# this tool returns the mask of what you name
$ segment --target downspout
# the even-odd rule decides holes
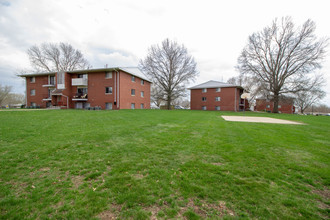
[[[237,91],[237,88],[235,86],[235,101],[234,108],[236,113],[237,103],[236,105],[237,93],[236,95]]]
[[[25,106],[28,106],[27,99],[27,93],[28,95],[27,91],[28,93],[27,88],[27,77],[25,77],[26,80],[25,85],[26,89],[25,96],[25,102],[26,100]]]
[[[118,109],[120,108],[119,101],[119,71],[115,69],[113,70],[117,72],[116,76],[117,74],[116,80],[118,81],[116,82],[115,80],[115,85],[117,83],[117,93],[116,91],[117,99],[117,104],[116,102],[117,106],[117,110]],[[115,98],[116,100],[116,97]]]

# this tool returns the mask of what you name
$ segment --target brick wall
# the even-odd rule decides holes
[[[26,86],[27,92],[26,90],[27,96],[27,101],[26,105],[29,106],[31,106],[31,102],[37,103],[36,104],[36,105],[41,107],[44,108],[46,107],[46,102],[42,100],[49,97],[48,96],[48,88],[42,86],[48,84],[48,75],[43,75],[45,76],[36,76],[35,78],[35,82],[30,82],[31,77],[27,77],[26,80]],[[31,96],[31,90],[35,89],[35,95]]]
[[[207,88],[207,91],[203,94],[202,89],[192,89],[191,92],[191,109],[194,110],[202,110],[202,106],[206,106],[207,110],[216,110],[216,106],[220,106],[220,110],[223,111],[239,111],[239,106],[240,96],[242,92],[241,89],[232,87],[227,87],[225,88],[221,88],[220,92],[216,92],[216,88]],[[202,97],[206,97],[206,101],[202,101]],[[216,97],[220,97],[220,101],[216,101]],[[236,98],[235,100],[235,96],[236,94]]]
[[[272,112],[274,107],[274,102],[269,100],[268,101],[265,99],[256,99],[256,106],[255,110],[258,111],[263,111]],[[283,102],[279,101],[279,109],[278,107],[279,112],[284,113],[290,114],[294,113],[294,108],[293,103]]]

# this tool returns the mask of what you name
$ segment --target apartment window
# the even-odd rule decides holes
[[[77,88],[77,92],[79,95],[83,95],[88,94],[88,89],[86,88]]]
[[[58,84],[57,88],[60,89],[64,89],[65,87],[64,82],[65,84],[65,74],[62,70],[61,72],[58,72],[57,75],[57,84]]]
[[[207,107],[206,106],[202,106],[202,110],[207,110]]]
[[[131,109],[135,109],[135,103],[131,103]]]
[[[220,101],[220,97],[215,97],[215,101]]]
[[[221,92],[221,88],[216,88],[216,92]]]
[[[218,111],[220,111],[220,106],[215,106],[215,110]]]
[[[33,96],[35,96],[35,89],[31,89],[30,91],[30,95]]]
[[[34,77],[30,77],[30,83],[35,83],[35,77],[33,76]]]
[[[112,103],[105,103],[106,105],[106,110],[112,110]]]
[[[135,76],[132,76],[131,78],[132,82],[135,82]]]
[[[144,97],[144,91],[141,91],[141,97]]]
[[[207,91],[207,89],[205,87],[203,90],[202,88],[202,93],[206,93]]]
[[[31,102],[30,105],[31,106],[36,106],[36,103],[35,102]]]
[[[87,79],[88,75],[86,74],[78,74],[78,78],[82,78]]]
[[[266,108],[270,108],[270,105],[267,105]]]
[[[206,101],[206,97],[202,97],[202,101]]]
[[[278,108],[281,108],[281,105],[278,105]]]
[[[49,85],[55,85],[55,76],[49,76]]]
[[[131,89],[131,95],[134,96],[135,96],[135,89]]]
[[[140,108],[143,109],[144,109],[144,105],[145,104],[141,103]]]
[[[112,77],[112,72],[106,72],[106,74],[105,78],[107,79],[111,79]]]
[[[105,91],[106,94],[112,94],[112,87],[105,87],[106,90]]]
[[[144,80],[141,80],[141,85],[144,85]]]

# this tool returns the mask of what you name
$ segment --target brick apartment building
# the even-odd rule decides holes
[[[293,98],[285,97],[280,97],[278,107],[279,113],[284,113],[291,114],[295,113],[294,99]],[[274,107],[274,101],[270,99],[264,98],[257,98],[256,101],[255,111],[261,111],[272,112]]]
[[[102,109],[150,109],[150,81],[144,77],[142,73],[136,68],[125,68],[117,67],[115,68],[110,68],[94,69],[59,72],[28,74],[19,75],[26,79],[26,102],[27,106],[39,106],[42,108],[52,107],[63,108],[69,108],[82,109],[94,107],[99,107]]]
[[[247,110],[249,109],[249,105],[247,100],[241,99],[241,94],[242,96],[244,90],[242,87],[231,84],[215,81],[210,81],[200,84],[190,88],[191,92],[191,101],[190,105],[192,110],[205,110],[238,111]]]

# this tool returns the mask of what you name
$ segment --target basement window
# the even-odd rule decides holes
[[[131,109],[135,109],[135,103],[131,103]]]
[[[106,110],[112,110],[112,103],[105,103],[106,105]]]
[[[206,106],[202,106],[202,110],[207,110],[207,107]]]
[[[143,109],[144,109],[144,105],[145,104],[141,103],[140,108]]]
[[[215,110],[218,111],[220,111],[220,106],[215,106]]]

